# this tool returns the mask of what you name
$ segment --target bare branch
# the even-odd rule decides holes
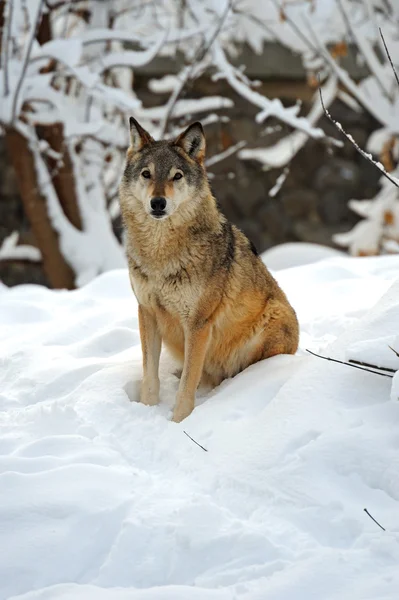
[[[376,80],[378,83],[383,94],[391,101],[392,101],[391,95],[385,81],[384,73],[382,70],[380,61],[377,58],[373,47],[366,37],[361,35],[352,24],[347,8],[346,0],[338,0],[338,4],[349,31],[355,41],[365,60],[370,70],[374,75]]]
[[[35,16],[34,21],[31,26],[30,36],[29,37],[21,71],[14,94],[12,106],[11,121],[14,122],[16,115],[16,111],[18,98],[20,91],[28,66],[33,44],[36,34],[37,29],[42,11],[43,0],[40,0],[37,7],[37,12]]]
[[[232,155],[246,146],[246,142],[241,141],[231,146],[222,152],[212,156],[208,159],[205,162],[206,167],[212,166],[217,163],[227,158]]]
[[[218,23],[214,31],[207,44],[200,44],[190,65],[183,69],[180,83],[172,95],[168,104],[166,112],[160,128],[160,134],[162,138],[164,136],[175,105],[185,87],[192,79],[194,71],[197,65],[201,63],[207,53],[211,48],[222,28],[230,10],[232,5],[232,0],[228,0],[227,4],[224,12],[220,18]]]
[[[395,369],[378,366],[370,363],[359,361],[353,359],[349,359],[348,363],[351,363],[366,367],[369,367],[375,369],[392,373],[396,373],[398,371]]]
[[[389,119],[389,115],[381,115],[378,109],[368,97],[362,93],[349,75],[347,71],[338,65],[320,39],[313,27],[311,22],[305,16],[304,18],[308,28],[319,48],[318,55],[324,60],[325,64],[329,66],[336,75],[339,80],[345,87],[371,115],[387,127],[392,127],[393,123]]]
[[[393,375],[390,375],[386,373],[383,373],[366,368],[347,362],[336,359],[335,359],[321,355],[311,351],[308,349],[305,351],[314,356],[322,359],[340,364],[368,372],[382,376],[390,378],[393,378]]]
[[[0,54],[0,65],[3,69],[4,91],[4,96],[7,97],[9,93],[9,75],[8,71],[9,65],[9,51],[11,31],[13,12],[13,2],[6,2],[5,0],[3,8],[4,12],[3,35],[1,36],[2,42],[2,46]],[[1,60],[2,56],[4,60]]]
[[[385,50],[392,68],[394,74],[398,85],[399,87],[399,79],[394,65],[392,60],[388,49],[383,35],[382,32],[381,28],[379,28],[379,32],[383,42]]]
[[[342,126],[338,121],[334,119],[324,104],[321,89],[319,86],[319,91],[320,99],[323,109],[325,115],[356,149],[362,156],[372,164],[392,183],[399,188],[399,180],[388,173],[380,162],[375,161],[370,154],[367,153],[359,147],[359,145],[354,141],[353,137],[344,130]]]

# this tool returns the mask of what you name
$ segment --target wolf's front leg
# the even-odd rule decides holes
[[[209,340],[210,332],[210,325],[203,326],[205,327],[192,329],[187,328],[185,332],[185,349],[184,364],[172,420],[176,422],[180,422],[192,413],[194,408],[196,391],[201,378],[205,356]]]
[[[143,376],[140,401],[144,404],[149,405],[155,405],[159,403],[159,377],[158,373],[161,348],[161,336],[157,326],[155,315],[139,304],[139,323],[143,360]]]

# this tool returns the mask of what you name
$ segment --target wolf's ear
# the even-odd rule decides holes
[[[129,122],[130,126],[130,139],[131,147],[135,153],[141,150],[144,145],[152,143],[154,141],[150,134],[139,124],[137,120],[130,116]]]
[[[179,135],[173,144],[180,146],[192,158],[202,163],[205,157],[206,142],[204,132],[200,122],[195,122],[188,127],[183,133]]]

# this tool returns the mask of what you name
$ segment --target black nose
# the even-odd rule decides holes
[[[164,211],[164,210],[166,206],[166,199],[162,197],[156,197],[152,198],[150,203],[151,207],[151,209],[155,212],[159,212]]]

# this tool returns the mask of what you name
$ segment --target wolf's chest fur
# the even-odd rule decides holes
[[[128,251],[129,269],[132,287],[138,301],[142,305],[156,312],[159,318],[166,312],[175,318],[182,319],[188,318],[195,308],[201,295],[204,282],[200,281],[199,272],[201,268],[197,256],[194,261],[188,246],[181,246],[173,255],[165,249],[146,251],[139,247],[131,245]]]

